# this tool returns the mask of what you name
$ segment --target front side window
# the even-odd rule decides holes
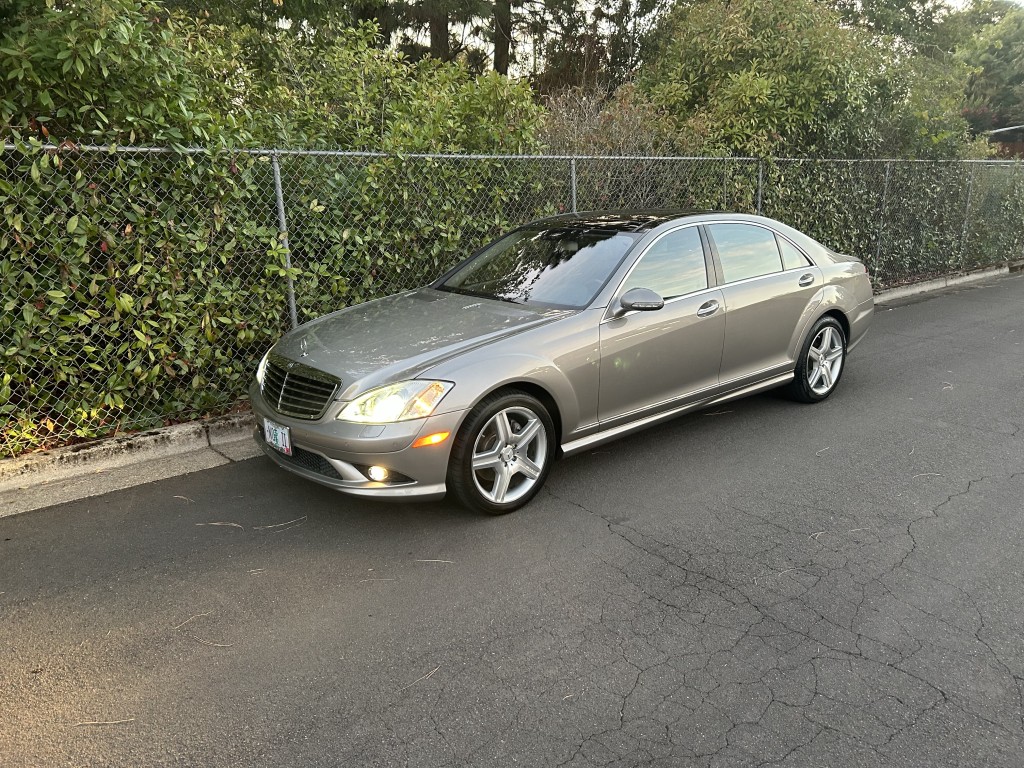
[[[697,227],[687,227],[664,236],[644,253],[624,284],[623,291],[639,287],[651,289],[667,300],[709,287],[703,247]]]
[[[727,283],[782,271],[782,260],[774,233],[762,227],[743,224],[713,224],[706,227],[717,248],[722,267],[724,280]]]
[[[628,233],[569,226],[550,228],[530,227],[510,233],[461,266],[439,286],[440,290],[515,303],[557,307],[581,308],[590,303],[619,265],[637,236]]]

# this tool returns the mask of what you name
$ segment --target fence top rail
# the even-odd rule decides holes
[[[243,154],[259,157],[292,156],[456,160],[585,161],[638,161],[653,162],[684,161],[715,161],[745,163],[765,162],[796,163],[870,164],[906,163],[1008,165],[1016,165],[1022,161],[1014,158],[990,159],[948,159],[942,160],[883,158],[818,158],[776,157],[762,158],[738,156],[616,155],[518,154],[441,153],[413,153],[343,150],[259,148],[235,148],[175,147],[64,143],[66,144],[38,144],[30,145],[44,151],[72,154],[77,153],[198,155]],[[15,151],[19,146],[5,141],[0,144],[0,152]]]
[[[251,155],[259,157],[288,156],[378,158],[472,160],[515,160],[558,161],[591,160],[678,161],[714,160],[734,162],[757,162],[758,158],[751,157],[611,155],[495,154],[465,153],[414,153],[371,151],[259,148],[156,147],[149,146],[76,144],[64,145],[44,144],[35,146],[44,151],[71,153],[80,152],[118,154],[183,154],[189,155],[230,153]],[[17,149],[17,145],[3,141],[0,151],[9,151]]]

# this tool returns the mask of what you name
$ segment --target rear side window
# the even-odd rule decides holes
[[[641,287],[651,289],[667,300],[709,287],[703,247],[697,227],[688,227],[665,235],[646,251],[625,282],[623,290]]]
[[[775,235],[769,230],[761,227],[743,224],[714,224],[706,226],[716,246],[722,265],[724,281],[727,283],[782,271],[782,261]]]
[[[784,270],[801,268],[809,266],[808,259],[794,246],[787,240],[781,237],[777,237],[778,243],[782,257]]]

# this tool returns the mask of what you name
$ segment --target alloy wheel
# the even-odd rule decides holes
[[[826,326],[821,329],[812,342],[808,350],[807,380],[809,388],[817,395],[825,395],[832,389],[838,379],[844,362],[845,348],[842,336],[836,329],[830,326]]]
[[[529,492],[543,472],[548,456],[548,439],[543,421],[530,408],[513,406],[501,410],[488,420],[475,439],[471,456],[473,481],[482,497],[495,504],[513,503]]]

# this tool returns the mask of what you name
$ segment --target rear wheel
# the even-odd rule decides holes
[[[846,337],[841,325],[833,316],[825,315],[814,325],[803,346],[795,371],[795,377],[788,390],[790,395],[799,402],[812,403],[826,399],[834,390],[838,383],[844,369],[846,354]]]
[[[490,395],[475,407],[467,417],[454,442],[448,473],[448,487],[462,504],[472,509],[494,514],[504,514],[520,508],[534,497],[545,481],[555,454],[555,431],[550,414],[536,398],[520,391],[505,391]]]

